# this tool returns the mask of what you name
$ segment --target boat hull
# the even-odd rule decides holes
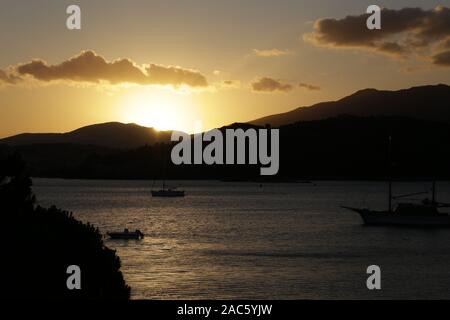
[[[151,191],[153,197],[184,197],[185,195],[184,191],[176,191],[160,190],[158,191]]]
[[[134,239],[138,240],[143,238],[143,235],[136,233],[127,233],[129,234],[118,232],[108,232],[107,235],[112,239]]]
[[[366,225],[381,226],[404,226],[427,227],[450,227],[450,216],[447,214],[438,214],[422,215],[410,214],[412,215],[385,212],[379,211],[373,211],[365,209],[360,209],[350,208],[359,214]]]

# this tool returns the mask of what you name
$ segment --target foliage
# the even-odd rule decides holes
[[[113,250],[106,247],[103,242],[101,233],[92,225],[83,223],[75,219],[72,214],[54,207],[44,208],[35,205],[35,198],[31,190],[32,180],[26,175],[25,164],[18,154],[11,155],[0,155],[0,202],[5,250],[3,260],[6,266],[5,275],[6,290],[12,298],[67,299],[129,299],[130,289],[126,284],[120,271],[120,260]],[[69,276],[66,272],[69,265],[78,265],[81,270],[81,290],[67,290],[66,281]]]

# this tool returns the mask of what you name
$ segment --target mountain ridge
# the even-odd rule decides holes
[[[35,144],[54,144],[69,143],[87,145],[95,145],[109,148],[128,149],[136,148],[147,144],[150,145],[157,143],[165,143],[170,141],[172,131],[159,131],[155,129],[138,125],[134,123],[106,122],[105,123],[95,124],[86,126],[64,133],[24,133],[0,139],[0,143],[6,144],[12,146]]]
[[[359,117],[384,116],[397,116],[410,117],[428,121],[450,123],[450,86],[443,84],[438,85],[427,85],[392,91],[369,88],[360,90],[351,95],[347,96],[335,101],[322,102],[308,107],[302,107],[283,113],[268,116],[245,123],[235,123],[224,126],[218,129],[260,127],[270,124],[273,128],[300,122],[322,120],[343,115],[347,115]],[[37,144],[71,144],[90,145],[118,149],[132,149],[147,145],[170,142],[172,131],[160,131],[132,123],[107,122],[85,126],[65,133],[24,133],[0,139],[0,144],[15,146]]]
[[[193,165],[176,165],[170,161],[171,145],[163,144],[147,145],[132,149],[105,148],[96,146],[76,144],[41,144],[13,146],[0,145],[0,154],[10,154],[18,152],[28,162],[30,174],[35,177],[83,179],[219,179],[228,181],[247,180],[283,181],[324,180],[385,180],[388,170],[388,137],[392,135],[392,179],[431,180],[450,180],[450,123],[434,122],[404,117],[359,117],[343,115],[337,117],[321,120],[298,122],[280,127],[279,159],[280,169],[276,176],[260,177],[260,165],[209,165],[205,164]],[[239,123],[232,126],[238,129]],[[242,128],[253,127],[247,124]]]
[[[322,102],[309,106],[299,107],[288,112],[271,115],[250,121],[247,123],[258,125],[264,125],[269,124],[276,127],[301,121],[307,121],[320,120],[345,114],[362,117],[386,115],[389,116],[408,116],[425,120],[450,122],[450,86],[443,84],[431,85],[418,86],[394,91],[388,90],[380,90],[372,88],[368,88],[357,91],[350,95],[335,101]]]

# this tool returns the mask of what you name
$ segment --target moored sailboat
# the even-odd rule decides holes
[[[185,195],[185,191],[183,190],[176,190],[176,188],[167,188],[166,189],[165,184],[163,181],[163,185],[162,189],[158,190],[152,190],[151,193],[153,197],[184,197]]]
[[[389,174],[388,195],[388,208],[384,211],[378,211],[365,208],[358,208],[343,206],[343,208],[356,212],[360,215],[366,225],[382,225],[405,226],[432,227],[450,227],[450,214],[446,212],[441,212],[441,208],[450,208],[450,204],[439,203],[436,199],[436,181],[433,181],[432,188],[432,199],[430,200],[427,198],[420,203],[398,203],[396,207],[393,206],[393,200],[421,194],[423,193],[415,193],[394,197],[392,194],[392,178]],[[389,168],[390,166],[392,137],[389,137]]]
[[[163,174],[163,178],[162,189],[157,190],[153,190],[153,185],[151,191],[152,197],[164,197],[168,198],[177,197],[184,197],[185,195],[185,191],[183,190],[177,190],[176,187],[168,188],[166,188],[165,178],[166,168],[166,163],[167,162],[163,161],[163,168],[162,172]],[[154,185],[155,180],[152,184]]]
[[[448,213],[440,212],[439,208],[449,207],[449,206],[436,203],[428,202],[425,199],[421,204],[403,203],[399,203],[394,210],[382,211],[378,211],[362,208],[342,207],[357,212],[361,217],[366,225],[384,225],[407,226],[450,227],[450,216]]]

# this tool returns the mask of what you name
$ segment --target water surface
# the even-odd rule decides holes
[[[185,198],[152,198],[150,194],[153,181],[105,181],[42,179],[34,179],[34,190],[42,206],[54,205],[73,212],[76,218],[93,223],[103,232],[128,228],[133,230],[138,228],[147,236],[142,240],[105,240],[106,245],[116,250],[122,261],[122,268],[126,281],[132,288],[132,299],[285,299],[446,298],[450,298],[450,229],[421,229],[362,226],[359,216],[339,207],[343,205],[383,209],[387,206],[386,184],[381,182],[318,182],[314,184],[268,184],[208,181],[181,181],[172,183],[187,191]],[[366,268],[374,263],[382,268],[382,291],[369,291],[366,287]],[[426,183],[404,183],[396,185],[394,191],[398,193],[425,191],[431,186]],[[439,194],[442,201],[450,202],[450,182],[439,183]]]

